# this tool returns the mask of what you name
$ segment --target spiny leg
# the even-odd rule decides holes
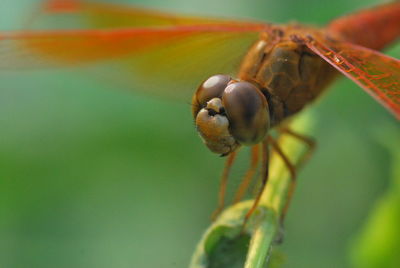
[[[277,130],[282,134],[286,134],[291,136],[304,143],[308,146],[308,150],[302,155],[294,167],[280,149],[278,152],[289,169],[290,170],[294,170],[300,167],[309,160],[315,150],[316,146],[316,142],[311,138],[300,134],[286,127],[284,127]],[[292,172],[291,182],[289,187],[288,194],[281,216],[281,224],[283,224],[286,215],[292,199],[296,186],[296,178]]]
[[[211,216],[212,220],[215,220],[222,210],[223,210],[224,206],[227,183],[229,175],[231,168],[232,167],[237,154],[237,151],[233,151],[235,152],[230,153],[225,163],[224,169],[222,175],[220,184],[220,188],[218,198],[218,205],[216,209]]]
[[[270,144],[273,148],[276,153],[280,156],[282,160],[285,164],[288,169],[291,176],[291,180],[286,201],[281,216],[280,221],[282,225],[283,223],[290,204],[295,189],[296,183],[296,168],[300,166],[309,159],[311,155],[315,149],[316,145],[315,141],[310,138],[297,133],[287,128],[278,129],[282,134],[286,134],[290,135],[307,144],[309,149],[300,159],[296,166],[293,165],[289,159],[285,154],[280,147],[278,143],[272,136],[268,136],[263,143],[263,174],[261,186],[256,198],[251,209],[247,213],[245,217],[244,224],[245,225],[252,214],[257,207],[261,197],[261,195],[266,185],[268,180],[269,150],[268,145]]]
[[[291,181],[289,186],[288,195],[284,206],[281,214],[280,221],[283,226],[283,224],[284,220],[291,201],[296,184],[296,168],[290,161],[285,154],[281,149],[278,143],[270,136],[269,135],[268,140],[268,141],[271,145],[275,151],[281,158],[285,164],[289,171],[291,175],[290,177]]]
[[[282,134],[287,134],[306,144],[308,146],[308,150],[304,153],[296,164],[296,167],[300,167],[310,159],[316,148],[316,143],[314,139],[310,137],[300,134],[286,127],[284,127],[277,130]]]
[[[271,145],[274,150],[281,158],[285,164],[289,171],[292,178],[295,178],[296,176],[296,168],[282,150],[280,146],[276,140],[271,136],[268,136],[268,141]]]
[[[269,149],[268,138],[266,138],[262,143],[263,147],[262,148],[262,180],[259,191],[254,201],[252,206],[246,214],[244,219],[243,228],[244,228],[247,222],[257,207],[259,203],[262,194],[267,184],[269,176]]]
[[[246,191],[247,190],[252,178],[254,177],[255,172],[256,172],[259,160],[259,144],[255,144],[251,149],[251,157],[250,166],[245,175],[235,195],[233,202],[234,204],[240,201],[243,197]]]

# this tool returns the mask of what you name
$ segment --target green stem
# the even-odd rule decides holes
[[[287,195],[291,180],[289,172],[284,163],[278,155],[272,153],[270,164],[270,177],[267,186],[264,190],[261,197],[259,206],[243,230],[243,221],[247,211],[251,206],[254,200],[244,201],[229,207],[225,209],[221,215],[206,231],[198,245],[191,261],[190,268],[263,268],[281,227],[278,222],[287,199]],[[291,159],[292,163],[296,163],[306,149],[306,144],[286,135],[278,140],[285,154]],[[304,114],[295,119],[291,127],[294,131],[304,134],[310,134],[312,127],[312,117],[308,114]]]
[[[248,252],[244,268],[263,267],[268,257],[269,251],[270,253],[270,248],[274,241],[275,235],[277,231],[277,222],[275,214],[268,210],[263,220],[253,233]]]

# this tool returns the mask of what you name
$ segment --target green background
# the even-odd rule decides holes
[[[216,205],[219,177],[224,160],[210,153],[198,138],[194,129],[188,104],[159,99],[139,94],[115,90],[113,86],[72,70],[0,72],[0,268],[77,268],[84,267],[111,268],[140,267],[149,268],[186,267],[197,242],[210,221],[210,215]],[[299,182],[286,223],[285,242],[279,249],[284,258],[284,267],[350,267],[357,264],[355,236],[366,223],[371,209],[390,186],[391,169],[394,164],[392,155],[377,137],[399,134],[398,122],[372,99],[354,84],[345,79],[340,79],[323,98],[313,106],[317,122],[314,136],[318,142],[318,149],[311,161],[299,174]],[[314,0],[291,0],[277,1],[267,0],[247,1],[216,0],[126,1],[117,2],[146,5],[164,10],[194,14],[258,19],[279,23],[291,21],[322,25],[335,17],[379,1],[353,0],[320,1]],[[17,29],[36,5],[28,0],[2,0],[0,6],[0,30]],[[232,194],[246,168],[240,164],[236,169],[230,191]],[[400,46],[388,50],[392,55],[400,57]]]

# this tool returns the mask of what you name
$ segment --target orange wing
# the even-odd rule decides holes
[[[126,82],[121,86],[172,96],[189,100],[193,90],[198,86],[199,82],[216,73],[225,73],[233,75],[247,49],[258,37],[260,32],[268,29],[268,25],[261,23],[173,16],[173,15],[141,9],[131,8],[73,1],[78,4],[63,10],[63,6],[53,6],[57,2],[70,2],[70,1],[52,1],[45,7],[47,12],[69,11],[63,16],[71,16],[85,30],[55,30],[0,33],[0,69],[15,69],[82,66],[93,65],[92,70],[101,71],[101,77],[109,77],[118,83]]]
[[[64,14],[71,15],[83,26],[85,25],[91,28],[114,28],[160,26],[171,26],[201,24],[250,24],[254,25],[256,23],[243,22],[236,20],[232,20],[216,18],[208,18],[192,16],[177,15],[127,5],[89,2],[82,0],[46,0],[41,6],[39,12],[32,18],[37,20],[43,19],[43,15],[47,15],[47,19],[57,19],[55,15],[59,17]],[[71,20],[66,23],[70,24]]]
[[[370,49],[353,44],[344,42],[337,42],[325,40],[324,44],[310,37],[302,40],[312,51],[319,55],[343,74],[364,89],[379,102],[388,109],[400,120],[400,61]]]

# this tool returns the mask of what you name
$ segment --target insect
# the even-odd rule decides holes
[[[282,25],[273,25],[262,22],[254,22],[171,15],[137,8],[129,8],[112,5],[81,1],[54,0],[45,2],[39,13],[52,15],[73,14],[79,17],[82,30],[29,30],[18,32],[4,32],[0,34],[0,68],[13,69],[45,67],[73,67],[107,62],[116,68],[108,68],[108,75],[126,83],[130,87],[150,93],[179,96],[188,100],[188,92],[198,88],[192,99],[192,112],[196,127],[205,143],[211,151],[227,157],[227,162],[222,181],[222,188],[217,213],[223,208],[224,187],[239,146],[252,146],[252,162],[259,163],[258,156],[261,146],[263,167],[261,191],[267,184],[268,174],[268,154],[271,147],[280,154],[292,174],[294,184],[297,169],[282,152],[274,138],[267,133],[274,127],[284,134],[291,135],[307,143],[312,148],[313,144],[311,140],[287,128],[285,122],[317,98],[334,79],[341,73],[348,77],[374,97],[398,118],[400,118],[400,62],[378,52],[400,35],[400,6],[398,2],[363,11],[334,20],[326,28],[318,29],[298,24]],[[254,164],[237,195],[237,199],[241,199],[248,180],[256,169]],[[260,191],[247,218],[257,206]],[[294,189],[293,185],[289,193],[289,199]],[[174,88],[185,89],[178,92]]]

